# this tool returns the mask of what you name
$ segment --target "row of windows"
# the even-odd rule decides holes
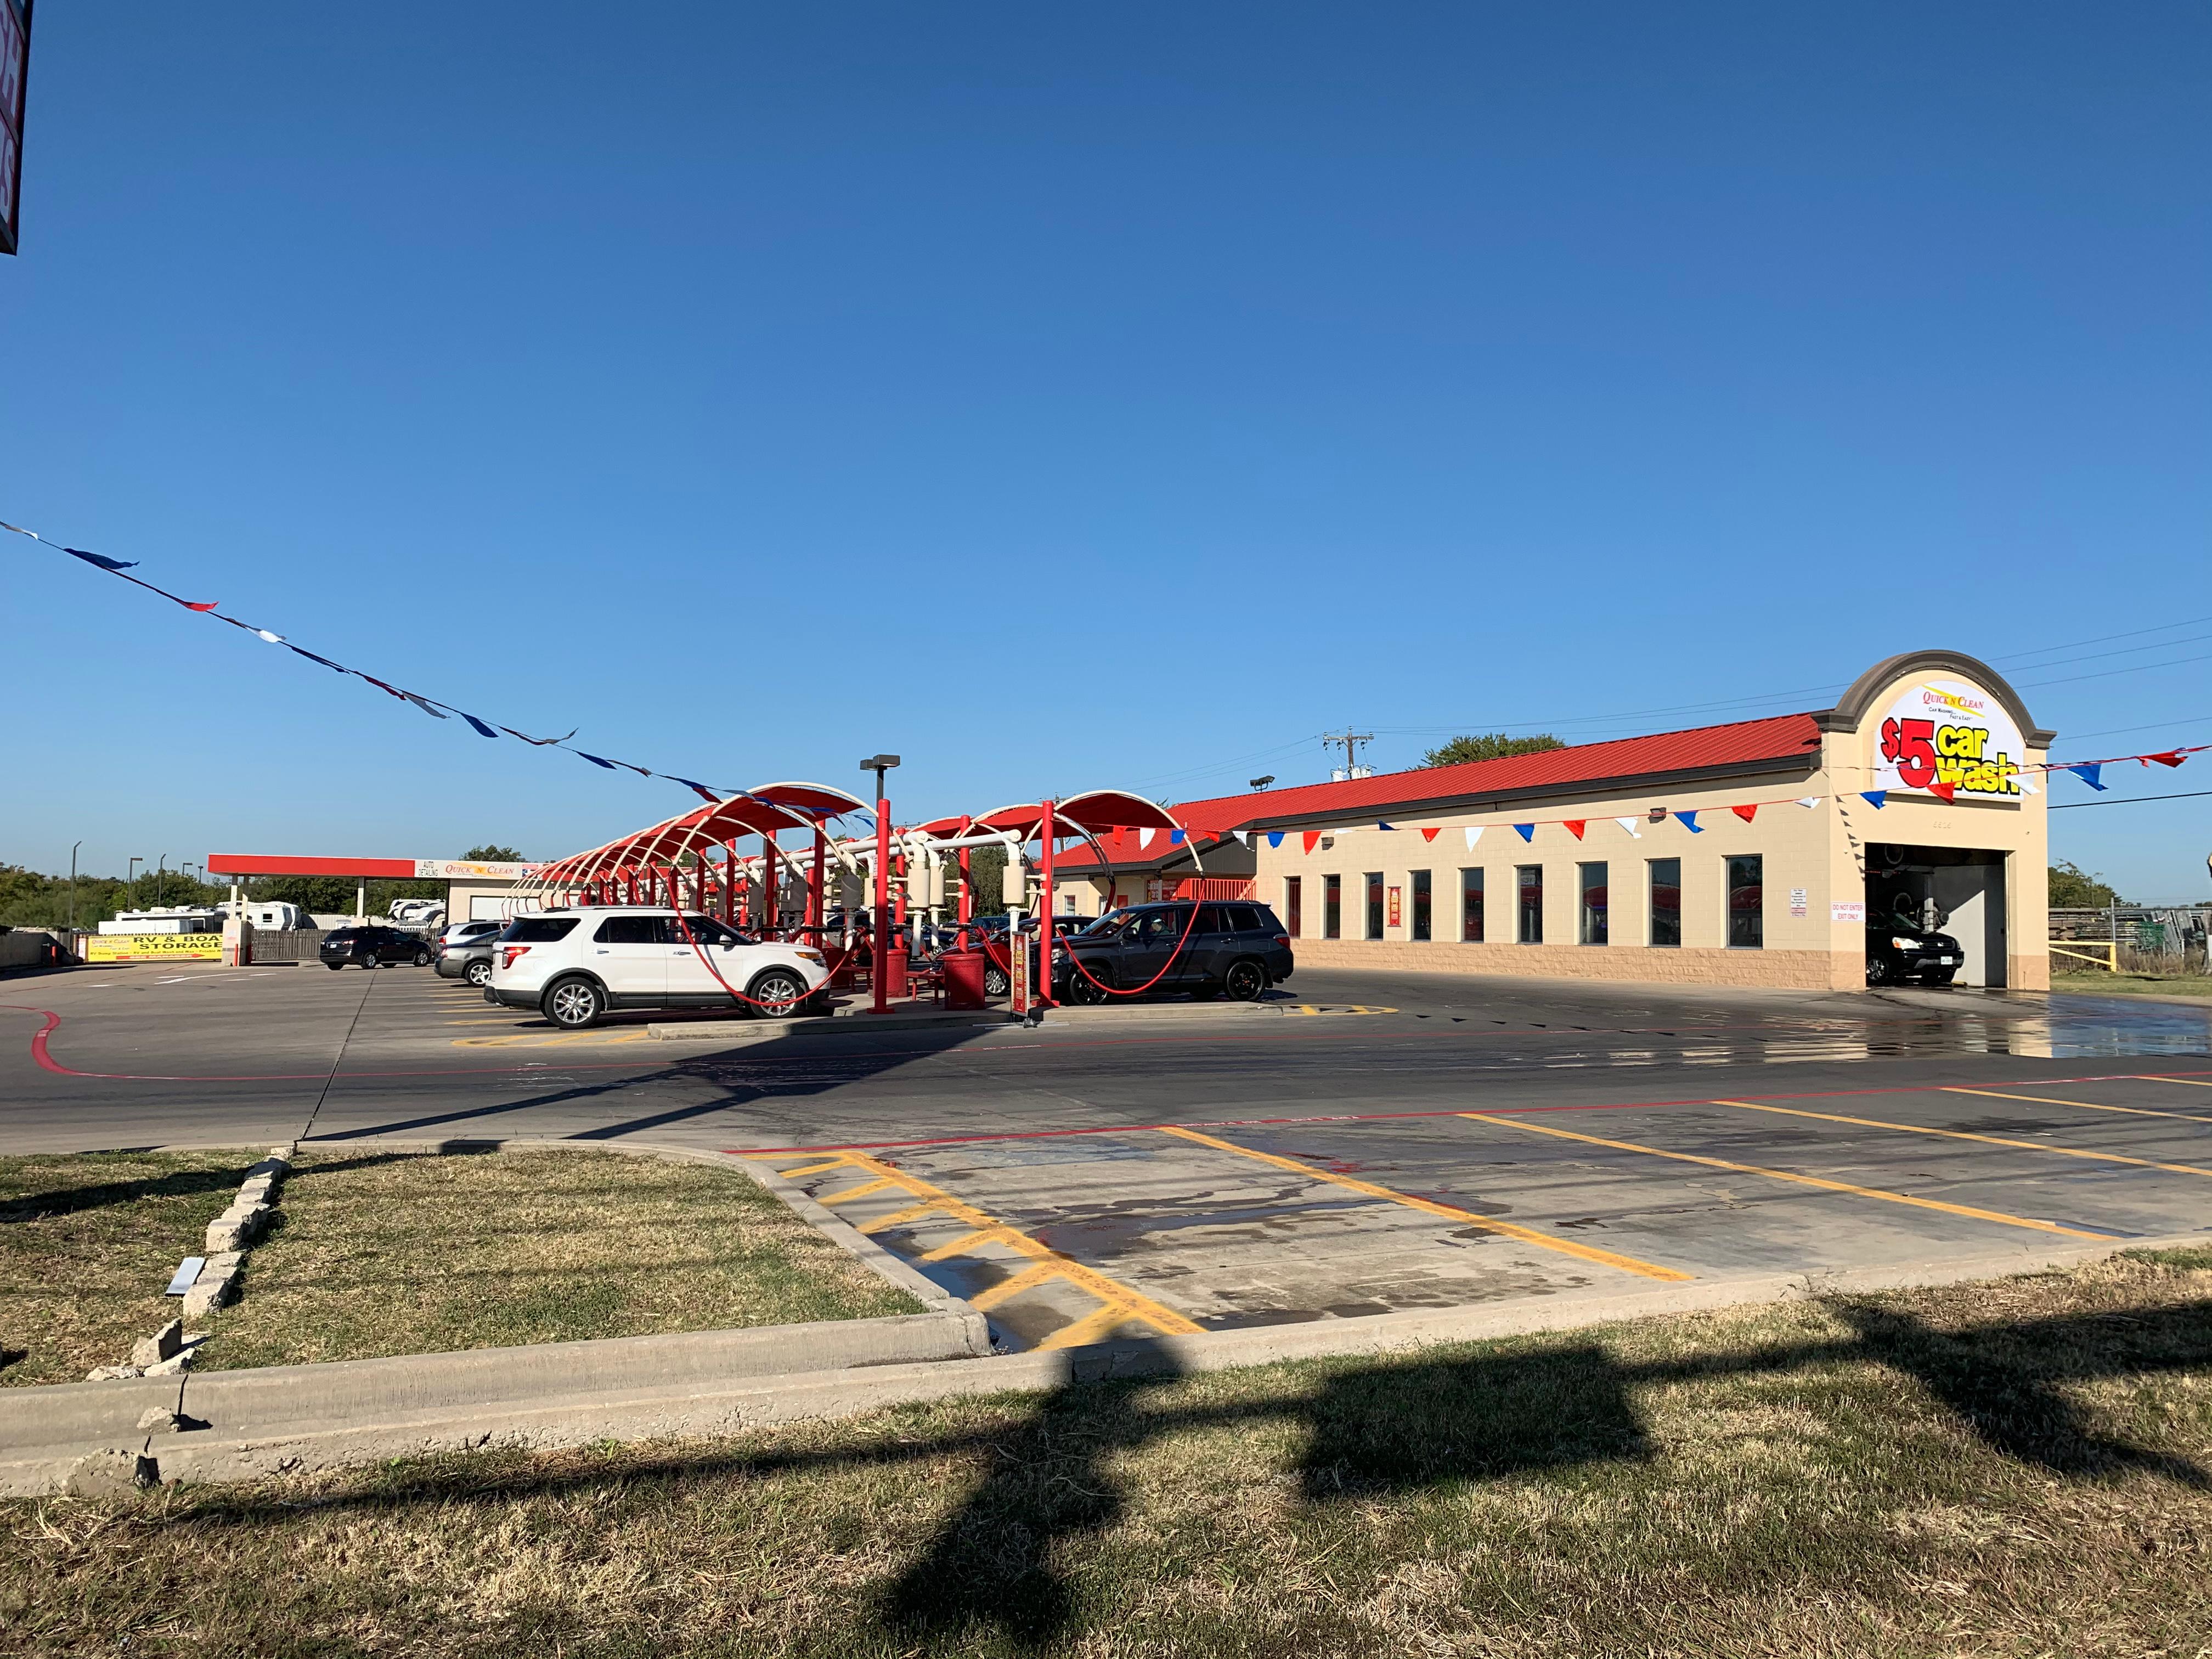
[[[1725,858],[1726,939],[1731,948],[1763,947],[1763,857],[1751,854]],[[1681,861],[1678,857],[1647,860],[1647,945],[1677,948],[1682,944]],[[1577,866],[1577,942],[1601,945],[1610,942],[1609,864],[1600,860]],[[1544,866],[1532,864],[1515,868],[1514,938],[1523,945],[1544,943]],[[1487,939],[1486,871],[1466,867],[1460,870],[1460,939],[1482,943]],[[1431,871],[1409,872],[1410,913],[1406,921],[1412,939],[1423,942],[1434,938],[1434,898]],[[1364,873],[1364,939],[1380,939],[1400,919],[1388,915],[1383,873]],[[1343,877],[1333,874],[1322,877],[1322,939],[1342,938]],[[1285,912],[1291,935],[1304,938],[1303,877],[1285,878]]]

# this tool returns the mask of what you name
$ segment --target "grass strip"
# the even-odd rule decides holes
[[[2196,975],[2166,976],[2100,971],[2064,972],[2053,970],[2051,991],[2078,994],[2158,995],[2212,999],[2212,977]]]
[[[2212,1629],[2212,1276],[2195,1251],[1966,1286],[1662,1319],[1571,1334],[949,1403],[700,1443],[464,1455],[241,1486],[0,1505],[0,1621],[23,1652],[331,1654],[853,1656],[1472,1656],[1485,1659],[1668,1659],[1694,1655],[2197,1655]]]
[[[204,1254],[205,1225],[228,1206],[258,1152],[122,1152],[0,1158],[0,1387],[82,1382],[90,1369],[128,1361],[133,1342],[177,1316],[179,1304],[161,1293],[184,1255]]]
[[[210,1316],[200,1369],[225,1369],[921,1312],[921,1309],[737,1170],[609,1153],[555,1151],[428,1154],[358,1148],[303,1153],[284,1186],[277,1225],[247,1256],[240,1301]]]

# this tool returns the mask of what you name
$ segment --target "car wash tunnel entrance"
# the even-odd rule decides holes
[[[1866,877],[1869,926],[1877,927],[1893,921],[1925,933],[1942,932],[1957,940],[1961,950],[1956,983],[1998,988],[2007,985],[2006,854],[1993,850],[1877,842],[1868,845]]]
[[[986,985],[1010,992],[1015,1013],[1036,1012],[1054,1000],[1032,928],[1036,917],[1054,911],[1055,856],[1062,843],[1085,848],[1097,864],[1106,861],[1098,837],[1131,831],[1186,840],[1185,829],[1164,806],[1125,791],[1103,790],[896,827],[884,794],[872,805],[831,785],[788,781],[748,789],[538,868],[515,889],[511,913],[623,905],[663,907],[711,916],[757,938],[807,943],[823,952],[835,988],[867,988],[874,1012],[923,990],[942,994],[950,1006],[980,1006]],[[1003,916],[979,921],[974,911],[973,852],[984,846],[1003,849]],[[945,947],[918,962],[915,952],[927,940]],[[1100,987],[1099,1000],[1138,993]],[[870,819],[865,832],[848,820]]]

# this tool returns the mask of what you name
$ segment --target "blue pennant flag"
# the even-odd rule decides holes
[[[100,555],[72,548],[65,548],[64,550],[80,559],[111,571],[119,571],[137,567],[139,562],[121,562]]]
[[[689,787],[708,802],[719,804],[720,798],[706,786],[695,781],[672,777],[672,781]]]
[[[1525,842],[1533,842],[1534,823],[1516,823],[1512,827],[1522,837]]]
[[[1886,804],[1887,790],[1861,792],[1861,798],[1877,810],[1882,809]]]
[[[1702,833],[1701,827],[1696,823],[1697,812],[1703,809],[1694,809],[1687,811],[1676,811],[1674,815],[1691,833]]]
[[[2100,781],[2101,763],[2075,764],[2068,768],[2094,790],[2103,792],[2108,788]]]
[[[1170,831],[1170,845],[1182,845],[1186,840],[1186,830],[1180,829],[1174,829]]]
[[[486,738],[496,740],[497,733],[494,728],[477,717],[464,711],[455,711],[461,714],[461,717],[481,736]]]
[[[617,763],[580,750],[576,752],[583,758],[594,764],[606,769],[618,769]]]
[[[313,661],[342,673],[347,673],[351,672],[327,659],[294,645],[288,645],[288,648]]]
[[[1376,827],[1378,830],[1386,831],[1395,830],[1395,827],[1385,822],[1378,822]]]
[[[1285,836],[1284,832],[1268,832],[1267,837],[1271,848],[1279,848],[1283,842]]]

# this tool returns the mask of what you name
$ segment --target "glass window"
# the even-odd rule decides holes
[[[1332,874],[1324,877],[1323,938],[1330,939],[1341,938],[1341,876]]]
[[[1263,925],[1255,908],[1249,905],[1232,905],[1224,907],[1229,931],[1238,933],[1255,933],[1261,931]]]
[[[1302,877],[1285,878],[1285,909],[1288,919],[1287,933],[1293,937],[1303,937]]]
[[[684,919],[693,937],[701,945],[719,945],[726,942],[733,945],[741,942],[734,932],[715,920],[701,915],[687,915]],[[672,927],[672,934],[678,943],[682,943],[682,933]]]
[[[1431,872],[1426,869],[1410,872],[1411,899],[1411,938],[1418,942],[1431,939]]]
[[[660,919],[653,916],[612,916],[603,921],[594,935],[595,942],[605,944],[644,945],[660,943]]]
[[[1729,857],[1727,860],[1728,943],[1731,947],[1759,948],[1763,946],[1763,856],[1754,854]]]
[[[1484,939],[1484,903],[1485,891],[1484,872],[1481,868],[1462,869],[1462,939],[1467,941],[1481,942]]]
[[[1543,942],[1543,871],[1540,866],[1517,866],[1519,941],[1525,944],[1540,944]]]
[[[1200,908],[1194,932],[1202,934],[1218,934],[1230,931],[1230,925],[1224,907],[1217,904],[1205,904]]]
[[[1382,872],[1365,872],[1364,878],[1366,893],[1366,939],[1382,939],[1384,931],[1384,902],[1383,878]]]
[[[1602,861],[1579,864],[1579,941],[1584,945],[1601,945],[1608,943],[1607,885],[1607,865]]]
[[[1679,947],[1681,943],[1680,860],[1670,858],[1649,860],[1650,907],[1650,944],[1656,947]]]

